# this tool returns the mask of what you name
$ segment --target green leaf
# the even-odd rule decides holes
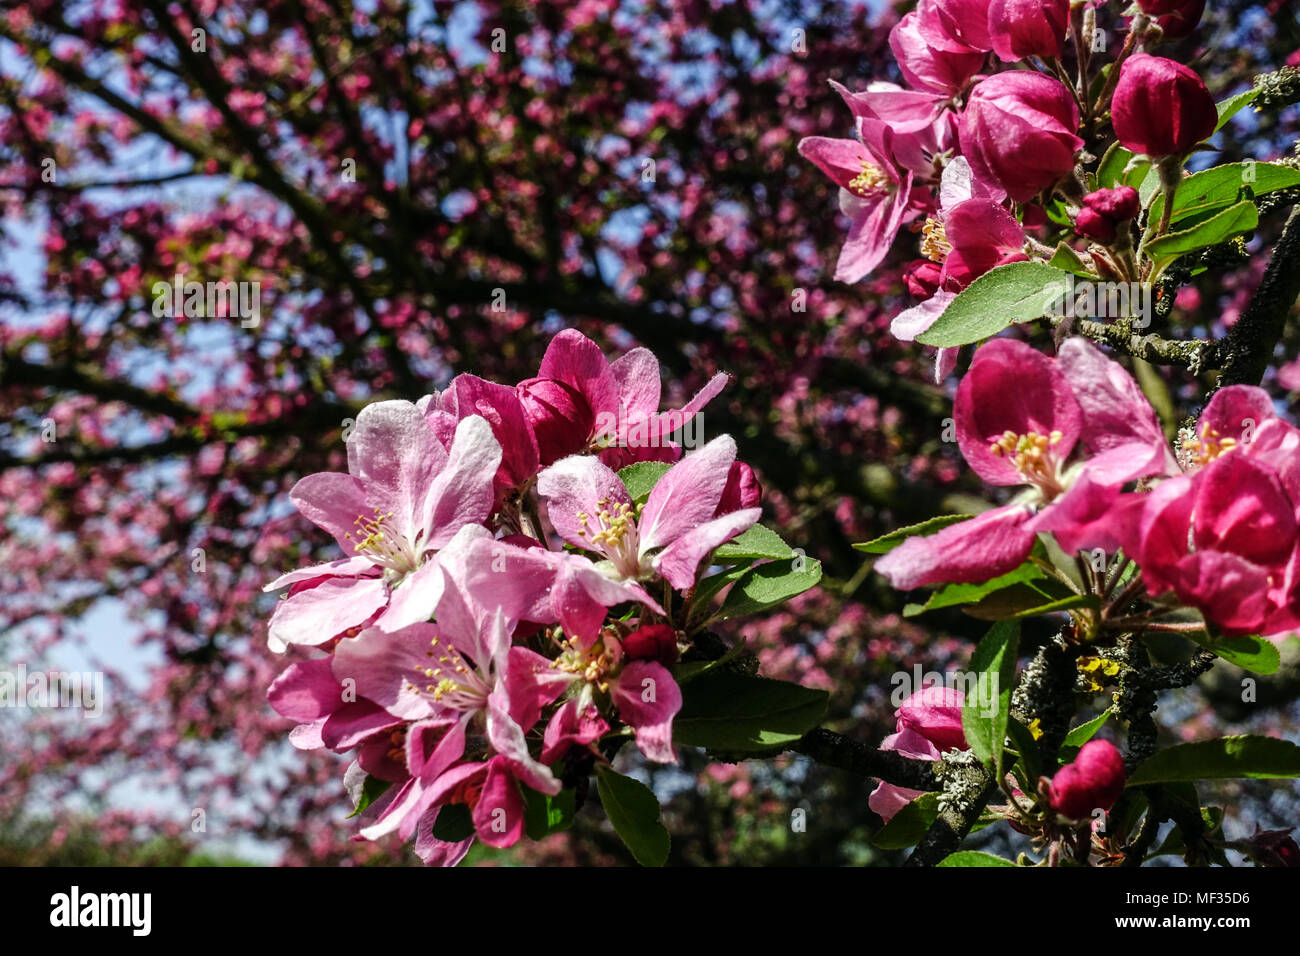
[[[1300,170],[1289,166],[1265,162],[1242,162],[1222,165],[1193,174],[1182,181],[1176,191],[1171,219],[1173,223],[1223,210],[1242,200],[1243,189],[1255,197],[1279,190],[1300,185]],[[1163,211],[1164,198],[1162,194],[1154,199],[1151,209],[1151,221],[1158,221]]]
[[[653,792],[648,787],[636,780],[618,773],[607,766],[599,765],[596,771],[599,798],[609,820],[638,863],[644,866],[662,866],[666,863],[670,847],[670,835],[660,821],[660,805]]]
[[[719,613],[724,619],[756,613],[781,603],[817,585],[821,579],[822,571],[820,563],[814,559],[800,555],[790,559],[762,564],[748,570],[729,591]]]
[[[554,796],[542,794],[524,785],[525,811],[525,831],[531,840],[540,840],[554,833],[564,831],[572,826],[576,807],[576,792],[571,789],[564,789]]]
[[[1019,623],[1000,622],[995,624],[977,646],[971,658],[969,669],[978,675],[977,693],[965,697],[962,713],[962,723],[967,743],[979,759],[995,771],[1000,768],[1015,676],[1020,632]]]
[[[979,342],[992,336],[1014,323],[1037,319],[1061,304],[1067,272],[1041,262],[1016,262],[997,267],[975,279],[968,287],[961,291],[929,329],[917,336],[917,341],[925,345],[950,347]]]
[[[1015,863],[1007,859],[983,852],[977,851],[958,851],[947,856],[936,865],[940,867],[1016,867]]]
[[[852,547],[861,552],[878,555],[888,553],[903,543],[906,539],[916,536],[927,536],[938,532],[949,526],[975,517],[969,514],[938,515],[925,521],[899,529],[867,542],[855,543]]]
[[[1041,774],[1041,761],[1037,742],[1030,731],[1021,723],[1013,717],[1008,717],[1007,732],[1015,749],[1019,754],[1028,781],[1036,781]]]
[[[1189,639],[1211,651],[1224,660],[1248,671],[1263,675],[1275,674],[1281,663],[1280,653],[1273,642],[1258,636],[1247,636],[1214,638],[1204,631],[1186,633]]]
[[[1254,87],[1216,104],[1218,119],[1215,130],[1221,129],[1232,117],[1256,98],[1262,89],[1258,87]]]
[[[656,483],[672,465],[665,462],[649,461],[647,462],[637,462],[627,466],[619,471],[618,475],[634,502],[643,503]]]
[[[1097,188],[1112,188],[1119,185],[1127,185],[1137,189],[1150,171],[1150,164],[1146,162],[1139,163],[1125,176],[1124,170],[1135,155],[1115,142],[1105,153],[1098,167],[1096,177]]]
[[[1077,251],[1062,240],[1057,246],[1048,264],[1054,267],[1079,276],[1094,280],[1100,279],[1098,275],[1090,271]]]
[[[898,810],[895,814],[871,839],[872,844],[882,849],[898,850],[913,846],[923,839],[939,814],[939,792],[926,792],[915,798]]]
[[[701,675],[682,687],[683,704],[673,723],[673,738],[676,743],[728,753],[754,753],[778,750],[798,740],[823,720],[828,702],[828,693],[788,682],[715,670]]]
[[[444,805],[439,812],[432,828],[432,835],[443,842],[456,843],[468,839],[476,833],[470,808],[464,804],[456,803]]]
[[[692,618],[697,619],[707,616],[709,604],[718,593],[729,584],[734,582],[747,573],[750,566],[746,563],[719,572],[704,578],[699,581],[692,596]]]
[[[1232,237],[1255,229],[1258,224],[1258,212],[1253,202],[1244,200],[1184,231],[1169,233],[1148,243],[1144,249],[1156,262],[1169,261],[1187,253],[1218,244]]]
[[[1300,747],[1286,740],[1256,735],[1240,735],[1211,740],[1177,745],[1156,753],[1141,763],[1127,782],[1127,786],[1143,786],[1148,784],[1215,779],[1249,778],[1258,779],[1300,777]]]
[[[761,525],[754,525],[733,539],[719,546],[714,553],[714,563],[728,563],[735,559],[781,559],[791,557],[794,551],[777,533]]]
[[[909,617],[919,613],[958,605],[976,603],[988,595],[1016,584],[1034,580],[1045,576],[1045,572],[1034,563],[1027,561],[1014,570],[982,583],[959,583],[947,584],[932,594],[925,604],[913,613],[904,613]]]
[[[356,806],[353,812],[349,815],[349,819],[359,815],[392,786],[391,781],[384,781],[367,774]]]
[[[1107,721],[1112,711],[1108,709],[1099,716],[1070,730],[1064,739],[1062,746],[1079,747],[1091,740]]]

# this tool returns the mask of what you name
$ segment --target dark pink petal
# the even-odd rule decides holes
[[[967,747],[962,724],[963,696],[957,689],[941,686],[928,686],[913,693],[897,709],[897,723],[900,731],[911,731],[931,742],[941,752],[953,749],[963,749]]]
[[[508,692],[502,684],[489,697],[487,705],[487,730],[489,741],[501,759],[508,761],[511,772],[514,776],[538,792],[553,795],[560,791],[562,785],[549,769],[531,756],[524,732],[511,716]]]
[[[610,364],[609,369],[617,386],[621,407],[629,414],[651,415],[658,411],[661,398],[660,362],[649,349],[639,347],[631,350]]]
[[[526,732],[536,724],[543,708],[557,699],[574,680],[573,674],[553,668],[549,659],[524,647],[514,646],[509,648],[506,673],[504,678],[509,700],[509,714],[516,724]]]
[[[1197,551],[1179,561],[1176,591],[1181,599],[1197,608],[1226,635],[1232,636],[1259,633],[1265,626],[1270,614],[1268,571],[1236,554],[1213,551]]]
[[[426,502],[432,483],[446,462],[447,454],[418,408],[411,402],[393,400],[372,403],[361,410],[348,443],[359,470],[356,476],[364,486],[367,503],[371,509],[393,514],[392,525],[410,541],[425,527]]]
[[[1027,508],[1008,506],[989,511],[974,518],[951,526],[933,535],[912,537],[876,562],[875,569],[891,581],[896,588],[907,590],[925,585],[950,582],[969,583],[985,581],[1015,569],[1029,556],[1035,535],[1022,527],[1032,515]]]
[[[1207,434],[1220,443],[1225,439],[1230,439],[1239,444],[1243,442],[1243,434],[1248,432],[1253,436],[1265,422],[1277,418],[1270,395],[1263,389],[1256,386],[1232,385],[1217,391],[1211,398],[1200,417],[1197,428],[1197,438],[1204,438]]]
[[[473,836],[461,842],[451,843],[440,840],[433,836],[432,830],[440,808],[434,808],[426,813],[417,823],[414,851],[425,865],[448,868],[456,866],[464,859],[474,842]]]
[[[573,386],[585,398],[595,416],[605,411],[617,414],[619,406],[618,384],[604,355],[596,344],[576,330],[566,329],[557,334],[551,341],[543,358],[538,376],[557,380]]]
[[[1230,552],[1261,566],[1280,566],[1285,563],[1295,546],[1297,535],[1296,508],[1275,474],[1268,468],[1239,453],[1229,453],[1212,462],[1196,477],[1196,500],[1193,527],[1194,544],[1197,549]]]
[[[486,776],[479,799],[473,810],[472,815],[476,831],[480,840],[490,846],[501,849],[513,845],[523,836],[524,804],[509,764],[499,756],[488,761]]]
[[[816,136],[803,138],[798,145],[798,152],[816,165],[843,189],[849,189],[851,184],[863,171],[864,164],[876,165],[875,159],[863,144],[857,140]]]
[[[494,480],[498,500],[533,477],[539,469],[539,453],[536,437],[515,387],[490,382],[473,375],[461,374],[453,380],[443,397],[444,403],[453,402],[457,416],[461,420],[477,415],[487,421],[501,450],[500,464]]]
[[[369,700],[362,699],[354,702],[348,702],[328,717],[321,729],[321,738],[324,745],[335,751],[341,752],[352,748],[373,735],[391,730],[401,725],[402,721]]]
[[[1001,338],[990,341],[978,349],[970,369],[958,387],[954,408],[957,437],[963,455],[980,477],[993,484],[1014,485],[1026,483],[1008,457],[992,454],[991,445],[1005,433],[1049,435],[1058,430],[1062,437],[1049,451],[1059,461],[1064,460],[1073,448],[1082,428],[1082,414],[1069,384],[1056,363],[1028,345],[1012,339]]]
[[[594,704],[580,709],[577,700],[568,700],[553,715],[546,728],[541,761],[548,764],[564,756],[572,747],[585,747],[608,732],[610,726],[600,715]]]
[[[1161,482],[1146,498],[1136,539],[1140,552],[1130,554],[1137,559],[1142,569],[1144,584],[1152,594],[1163,593],[1173,587],[1178,574],[1177,565],[1188,552],[1191,517],[1194,502],[1191,479],[1183,476]]]
[[[1154,410],[1137,383],[1122,366],[1105,356],[1094,346],[1081,337],[1070,337],[1059,348],[1057,364],[1069,384],[1083,413],[1082,441],[1094,453],[1103,452],[1117,445],[1135,442],[1144,443],[1149,449],[1149,471],[1138,471],[1133,474],[1155,474],[1176,475],[1180,471]]]
[[[648,760],[660,763],[671,763],[677,760],[672,743],[672,720],[681,708],[682,700],[680,689],[666,668],[656,662],[639,660],[626,665],[611,688],[611,697],[623,722],[634,728],[638,747]]]

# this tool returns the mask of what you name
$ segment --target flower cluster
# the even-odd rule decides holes
[[[301,479],[290,496],[302,514],[336,538],[344,558],[290,572],[266,587],[289,590],[270,620],[269,642],[278,651],[294,646],[318,655],[292,663],[268,690],[274,710],[298,723],[290,738],[299,748],[355,753],[346,778],[370,840],[395,831],[431,863],[455,864],[476,837],[497,848],[521,838],[528,795],[556,796],[564,769],[605,759],[597,746],[606,735],[630,728],[639,749],[651,762],[675,761],[672,727],[683,698],[670,668],[691,640],[683,610],[711,552],[758,522],[760,489],[726,434],[688,452],[668,436],[687,425],[726,382],[721,374],[680,411],[660,412],[659,362],[640,348],[609,364],[591,340],[569,330],[553,338],[537,376],[510,388],[464,374],[421,402],[381,401],[364,408],[347,440],[348,473],[318,473]],[[652,462],[662,473],[644,498],[634,498],[614,468]],[[455,817],[467,814],[471,825],[455,833]]]
[[[890,46],[906,86],[876,80],[857,93],[833,83],[853,114],[854,138],[807,137],[799,150],[840,186],[840,208],[853,221],[834,275],[843,282],[857,282],[882,264],[905,228],[919,235],[920,256],[903,270],[907,290],[918,302],[897,315],[890,330],[906,342],[924,335],[972,281],[997,267],[1020,261],[1050,262],[1054,257],[1052,234],[1065,222],[1076,238],[1094,242],[1065,254],[1080,261],[1089,275],[1135,281],[1146,277],[1131,256],[1133,220],[1138,216],[1137,192],[1115,178],[1118,165],[1108,168],[1105,183],[1084,168],[1100,155],[1098,120],[1109,116],[1115,137],[1135,162],[1179,161],[1215,131],[1219,116],[1204,83],[1190,68],[1142,50],[1163,37],[1189,34],[1199,20],[1204,3],[1143,3],[1152,8],[1132,20],[1128,39],[1110,66],[1112,80],[1089,90],[1085,75],[1072,82],[1064,67],[1072,16],[1075,37],[1090,44],[1098,28],[1084,5],[1058,0],[923,0],[891,29]],[[944,379],[956,365],[955,347],[939,348],[935,378]],[[1093,60],[1092,48],[1074,53],[1079,65]]]

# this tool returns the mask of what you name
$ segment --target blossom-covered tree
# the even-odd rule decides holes
[[[951,854],[1001,785],[1006,852],[1047,847],[1043,860],[1142,861],[1158,823],[1175,820],[1193,861],[1264,845],[1208,831],[1161,768],[1181,760],[1153,718],[1157,692],[1189,684],[1219,659],[1267,672],[1278,655],[1259,636],[1293,629],[1296,519],[1290,411],[1270,401],[1295,386],[1293,228],[1281,214],[1300,178],[1278,152],[1294,138],[1295,76],[1271,72],[1294,46],[1295,22],[1266,27],[1231,5],[1141,11],[928,0],[901,17],[821,4],[380,4],[370,12],[317,3],[26,4],[1,18],[6,220],[13,243],[35,234],[43,268],[6,275],[2,352],[6,655],[32,661],[76,638],[78,617],[105,598],[130,611],[153,658],[143,687],[120,675],[101,723],[37,714],[6,726],[0,802],[38,814],[78,790],[103,797],[122,776],[169,784],[219,832],[281,842],[289,862],[398,858],[403,839],[427,862],[457,863],[476,841],[533,859],[723,862],[883,860],[918,841],[917,863]],[[1007,697],[944,699],[936,735],[922,687],[882,749],[891,679],[916,665],[1000,677]],[[1059,315],[1049,335],[1047,298],[1105,279],[1153,289],[1149,328],[1130,315]],[[1244,34],[1242,61],[1184,68],[1214,29]],[[1029,490],[967,521],[987,483]],[[939,585],[922,627],[899,588]],[[701,785],[672,793],[654,767],[679,762]],[[1206,153],[1215,100],[1242,111]],[[833,807],[837,824],[791,827],[791,812]],[[1245,744],[1243,757],[1293,765],[1276,742]],[[1105,692],[1117,696],[1105,719],[1075,724]],[[1116,825],[1084,840],[1090,802]],[[1267,710],[1251,729],[1275,736],[1285,710]],[[912,809],[869,847],[865,836],[904,805]],[[1167,438],[1222,385],[1176,446]],[[1236,581],[1260,585],[1251,603],[1232,598]],[[1207,648],[1189,659],[1172,643],[1190,636]],[[1248,440],[1232,415],[1258,411]],[[1122,744],[1123,771],[1099,738]]]

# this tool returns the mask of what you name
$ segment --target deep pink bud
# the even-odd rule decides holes
[[[1205,0],[1138,0],[1138,5],[1144,13],[1154,18],[1167,39],[1176,39],[1190,35],[1199,23],[1204,12]]]
[[[515,389],[536,437],[541,465],[546,466],[566,456],[583,451],[594,426],[594,415],[586,399],[573,387],[554,379],[534,378],[520,383]]]
[[[1136,218],[1141,210],[1139,192],[1131,186],[1120,186],[1113,188],[1104,188],[1088,194],[1083,199],[1084,206],[1115,222],[1126,221]]]
[[[1084,143],[1076,134],[1079,122],[1079,109],[1069,89],[1052,77],[1027,71],[1010,71],[990,76],[976,86],[961,117],[959,132],[961,150],[979,179],[997,184],[1013,199],[1022,203],[1075,169],[1075,155]]]
[[[1005,62],[1014,62],[1032,56],[1055,58],[1061,54],[1068,28],[1070,0],[992,0],[988,7],[987,17],[988,29],[992,47],[997,56]]]
[[[1098,809],[1109,810],[1123,792],[1126,780],[1123,758],[1115,746],[1104,740],[1092,740],[1082,746],[1073,762],[1060,769],[1049,785],[1049,804],[1055,811],[1072,820],[1086,820]]]
[[[676,634],[672,627],[664,624],[654,624],[637,629],[622,640],[622,647],[626,656],[632,659],[655,660],[665,665],[669,665],[676,661],[678,654]]]
[[[1116,232],[1114,220],[1086,207],[1081,210],[1076,219],[1075,226],[1075,232],[1080,236],[1093,239],[1103,243],[1108,243],[1114,239]]]
[[[1134,153],[1154,157],[1181,156],[1213,133],[1217,122],[1217,112],[1213,99],[1197,74],[1186,66],[1169,59],[1136,53],[1123,64],[1112,102],[1112,123],[1117,137],[1124,147]]]
[[[714,516],[721,516],[741,510],[760,506],[762,489],[751,467],[741,461],[731,463],[725,487]]]

